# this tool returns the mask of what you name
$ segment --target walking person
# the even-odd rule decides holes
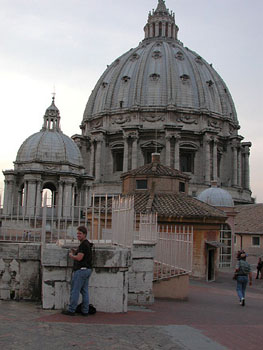
[[[240,305],[245,306],[245,297],[246,289],[248,281],[250,286],[252,285],[252,273],[250,264],[246,261],[246,254],[245,252],[241,252],[238,258],[238,260],[235,271],[237,283],[237,287],[236,288],[238,296],[240,301]]]
[[[89,280],[92,270],[92,244],[87,239],[87,230],[85,226],[81,226],[77,228],[77,237],[80,243],[79,247],[75,250],[73,248],[69,254],[69,257],[74,260],[73,268],[73,272],[71,284],[70,301],[69,305],[67,310],[63,310],[62,314],[70,316],[74,316],[76,309],[78,305],[79,295],[82,294],[81,312],[83,316],[87,316],[89,312],[89,293],[88,288],[89,284]]]
[[[262,278],[262,274],[263,262],[261,258],[259,256],[257,267],[257,272],[256,279],[258,279],[259,277],[259,272],[261,277],[260,278],[261,280]]]

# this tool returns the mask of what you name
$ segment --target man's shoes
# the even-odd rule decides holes
[[[244,306],[245,306],[245,298],[242,298],[241,301],[241,305]]]
[[[90,314],[86,313],[81,312],[81,315],[85,317],[90,316],[88,315]]]
[[[71,316],[75,316],[75,312],[71,312],[67,310],[63,310],[61,313],[64,315]]]

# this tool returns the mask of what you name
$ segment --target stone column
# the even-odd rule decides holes
[[[149,35],[151,39],[153,36],[153,25],[151,22],[150,27],[150,35]]]
[[[91,143],[90,156],[90,175],[92,175],[93,177],[94,173],[94,141],[93,139]]]
[[[102,137],[98,137],[97,139],[96,137],[96,145],[97,143],[96,149],[95,166],[95,179],[96,181],[100,181],[101,177],[101,170],[102,152],[102,147],[103,139]]]
[[[164,138],[166,138],[166,166],[169,166],[170,168],[171,164],[171,137],[172,136],[168,135]]]
[[[205,183],[208,185],[210,185],[211,179],[211,165],[210,163],[211,159],[210,148],[210,144],[211,140],[209,136],[205,135],[204,139],[205,155]]]
[[[175,169],[180,170],[180,144],[179,146],[180,135],[176,135],[175,137],[174,154],[174,167]]]
[[[138,136],[133,136],[132,141],[133,139],[132,148],[132,169],[136,169],[138,166],[137,160],[138,154],[137,155],[138,149]]]
[[[42,200],[42,196],[41,187],[42,183],[41,181],[37,181],[36,188],[36,215],[39,216],[41,215]]]
[[[233,186],[237,186],[237,147],[236,143],[233,143],[232,150],[232,184]]]
[[[168,37],[170,38],[172,35],[171,25],[169,22],[168,27]]]
[[[250,172],[249,161],[250,151],[251,143],[244,143],[244,145],[242,144],[244,151],[244,169],[243,173],[244,179],[244,188],[248,190],[250,190]]]
[[[217,166],[218,162],[217,164],[217,139],[214,139],[213,144],[213,180],[216,181],[217,181],[217,175],[218,171]]]
[[[124,150],[123,165],[123,172],[127,172],[128,170],[128,137],[124,135]]]
[[[36,190],[37,184],[35,180],[31,179],[29,179],[28,182],[28,187],[27,204],[27,215],[29,216],[33,216],[35,215],[36,199]]]
[[[155,22],[155,37],[158,37],[159,33],[159,22]]]
[[[242,157],[241,148],[238,149],[237,162],[237,182],[238,186],[242,187]]]
[[[8,181],[6,180],[4,180],[4,195],[3,210],[3,214],[5,215],[9,214],[8,211],[8,195],[9,197],[8,189],[9,191]]]
[[[162,36],[165,37],[165,36],[166,32],[165,34],[166,30],[166,24],[164,21],[162,24]]]
[[[66,217],[70,217],[72,213],[71,208],[72,210],[73,198],[73,191],[75,180],[67,179],[65,182],[64,190],[63,211],[63,216]]]
[[[58,197],[57,208],[57,214],[59,218],[63,215],[63,209],[62,211],[63,205],[63,182],[61,181],[59,181]]]
[[[4,195],[3,212],[6,215],[12,215],[13,201],[14,181],[10,179],[4,181],[5,185]]]

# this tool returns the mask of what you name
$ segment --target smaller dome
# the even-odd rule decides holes
[[[227,191],[217,187],[213,186],[210,188],[205,190],[199,194],[197,198],[201,201],[206,203],[212,206],[219,207],[234,207],[234,203],[232,197]]]
[[[73,140],[62,132],[60,128],[60,114],[58,109],[55,105],[53,96],[52,105],[48,107],[44,116],[44,123],[41,131],[32,135],[25,140],[21,146],[17,154],[16,163],[17,165],[21,164],[40,163],[52,163],[55,165],[67,165],[79,168],[83,168],[83,160],[79,149]]]

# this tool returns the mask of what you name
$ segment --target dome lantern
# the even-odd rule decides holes
[[[52,99],[52,103],[47,109],[44,116],[44,121],[42,129],[42,131],[46,131],[46,130],[50,131],[54,131],[61,132],[60,125],[60,113],[58,109],[55,105],[55,96],[53,96]]]
[[[156,9],[149,13],[148,21],[144,28],[145,34],[145,39],[160,37],[161,38],[163,37],[177,40],[177,34],[179,29],[175,22],[175,16],[173,12],[166,8],[165,1],[163,0],[159,0],[158,5]]]

